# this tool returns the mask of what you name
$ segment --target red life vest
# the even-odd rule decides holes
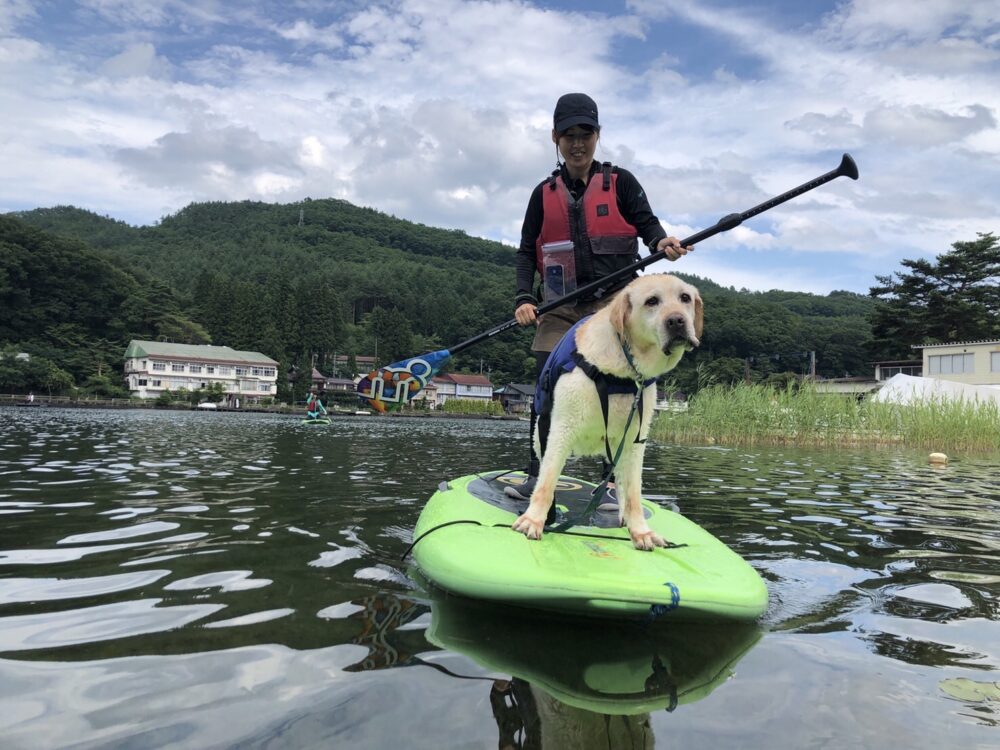
[[[595,173],[591,175],[581,200],[587,236],[591,241],[591,249],[603,239],[630,241],[639,236],[636,228],[625,220],[620,211],[617,199],[617,174],[613,172],[610,162],[604,162],[600,173]],[[543,224],[536,242],[536,263],[539,274],[543,273],[543,263],[542,246],[548,243],[573,240],[570,212],[570,206],[575,202],[560,174],[552,176],[543,189]]]

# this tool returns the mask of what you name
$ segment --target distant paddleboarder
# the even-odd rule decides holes
[[[314,390],[309,393],[306,404],[307,414],[307,419],[318,419],[327,415],[327,411],[322,402]]]

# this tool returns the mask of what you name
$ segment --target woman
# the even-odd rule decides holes
[[[556,308],[539,317],[535,310],[540,301],[533,292],[536,271],[541,277],[544,301],[555,299],[637,261],[639,237],[651,252],[662,251],[671,262],[694,248],[681,246],[678,239],[667,235],[657,217],[653,214],[641,185],[629,171],[594,159],[601,132],[596,102],[584,93],[572,93],[561,96],[555,106],[551,138],[557,149],[557,169],[532,191],[523,223],[521,243],[517,255],[517,289],[515,317],[520,326],[538,325],[531,348],[536,356],[536,380],[550,352],[573,324],[607,304],[636,274],[615,281],[595,293]],[[540,461],[531,444],[527,480],[522,485],[506,487],[505,492],[516,499],[529,500],[537,475]],[[614,493],[608,492],[599,510],[617,509]],[[532,407],[529,444],[533,443],[537,415]]]
[[[315,390],[311,390],[308,395],[306,406],[307,414],[307,419],[318,419],[326,415],[327,412],[322,402],[319,398]]]

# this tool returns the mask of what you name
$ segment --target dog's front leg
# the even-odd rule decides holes
[[[644,444],[634,444],[623,456],[617,470],[619,496],[620,500],[619,517],[620,523],[628,528],[635,549],[649,551],[657,547],[666,547],[666,541],[658,534],[649,528],[641,503],[641,473],[645,448]]]
[[[559,477],[570,450],[559,441],[550,439],[545,453],[542,458],[537,482],[526,511],[516,519],[512,528],[522,533],[529,539],[540,539],[548,513],[554,501],[554,494]]]

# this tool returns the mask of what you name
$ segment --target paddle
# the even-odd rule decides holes
[[[358,382],[357,389],[359,397],[373,408],[383,413],[399,409],[420,392],[452,356],[482,341],[493,337],[518,325],[516,319],[512,319],[451,347],[410,358],[374,370]],[[714,225],[700,231],[681,241],[682,246],[694,245],[716,234],[733,229],[748,219],[841,176],[858,179],[858,169],[852,157],[845,153],[840,164],[837,168],[741,213],[734,213],[723,217]],[[580,297],[600,292],[604,288],[666,257],[664,251],[656,251],[647,257],[591,283],[584,285],[558,299],[541,304],[536,311],[540,315]]]

